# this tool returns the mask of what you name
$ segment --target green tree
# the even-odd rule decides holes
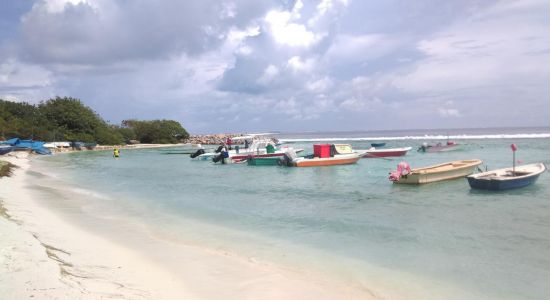
[[[176,143],[188,138],[189,136],[188,132],[183,128],[179,122],[172,120],[154,120],[150,121],[128,120],[122,122],[123,127],[133,129],[136,137],[141,143]]]
[[[44,118],[58,131],[62,134],[64,139],[68,140],[88,142],[96,142],[102,144],[119,144],[123,142],[123,136],[105,123],[93,110],[86,106],[78,99],[67,97],[62,98],[56,97],[40,104],[39,109]]]

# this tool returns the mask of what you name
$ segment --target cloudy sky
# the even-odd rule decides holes
[[[415,0],[317,0],[199,0],[195,1],[167,0],[0,0],[0,99],[36,103],[57,96],[70,96],[80,99],[113,124],[131,118],[147,119],[164,118],[179,120],[191,133],[262,131],[317,131],[514,126],[550,126],[550,0]]]

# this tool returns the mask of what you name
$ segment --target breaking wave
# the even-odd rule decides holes
[[[334,137],[302,138],[281,138],[280,142],[296,142],[335,141],[362,141],[407,140],[448,140],[446,139],[456,140],[491,139],[535,139],[550,138],[550,133],[534,133],[532,134],[493,134],[471,135],[416,135],[404,136],[362,137]]]

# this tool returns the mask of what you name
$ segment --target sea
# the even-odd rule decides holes
[[[98,230],[115,240],[132,245],[161,261],[164,243],[188,243],[231,253],[256,261],[264,261],[301,271],[310,272],[334,281],[375,290],[385,289],[403,295],[405,299],[548,299],[550,292],[550,173],[544,172],[533,186],[502,192],[471,190],[465,178],[417,186],[392,184],[387,176],[403,160],[413,168],[465,159],[482,159],[482,170],[509,167],[514,161],[510,145],[517,144],[515,158],[517,165],[540,162],[550,165],[550,128],[488,128],[483,129],[458,129],[379,131],[279,133],[275,136],[285,145],[303,149],[311,154],[315,143],[349,143],[356,149],[368,149],[372,142],[386,142],[386,148],[412,146],[412,150],[404,157],[362,159],[355,165],[308,168],[291,168],[279,166],[249,166],[245,164],[218,165],[208,161],[195,161],[185,154],[171,154],[165,149],[121,150],[121,158],[115,159],[110,151],[91,151],[49,156],[35,160],[29,175],[35,178],[28,186],[48,206],[90,230]],[[423,143],[445,143],[448,139],[461,144],[460,150],[440,153],[420,153],[415,150]]]

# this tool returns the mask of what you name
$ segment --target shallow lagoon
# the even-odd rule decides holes
[[[406,157],[390,159],[363,159],[356,165],[319,168],[252,167],[245,165],[215,165],[209,162],[191,161],[187,155],[166,155],[155,149],[122,151],[120,159],[113,159],[111,152],[86,152],[52,156],[36,162],[38,172],[50,175],[36,184],[56,188],[60,193],[72,192],[80,208],[75,212],[104,217],[112,220],[131,218],[141,221],[149,233],[168,239],[187,241],[257,259],[271,261],[294,268],[316,272],[353,284],[367,286],[378,285],[399,289],[405,294],[416,293],[423,298],[544,299],[550,292],[550,195],[550,174],[544,173],[535,185],[519,190],[496,193],[470,190],[466,179],[415,186],[394,185],[387,180],[388,174],[402,160],[409,162],[413,168],[452,160],[479,158],[491,169],[509,166],[513,160],[509,146],[513,142],[518,145],[517,159],[523,163],[550,162],[550,139],[457,139],[464,147],[459,151],[429,154],[415,152],[420,140],[387,140],[387,147],[414,146]],[[312,151],[312,143],[291,135],[293,146]],[[355,149],[369,148],[370,141],[350,140]]]

